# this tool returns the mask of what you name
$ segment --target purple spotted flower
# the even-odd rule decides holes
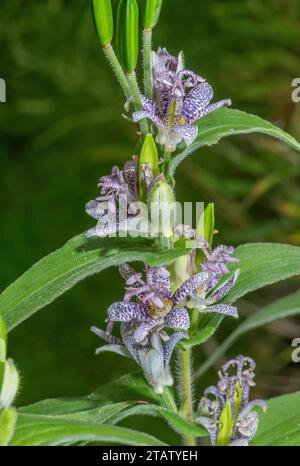
[[[198,245],[204,253],[205,259],[201,266],[202,270],[207,272],[211,272],[215,274],[220,277],[225,274],[230,273],[226,263],[238,263],[240,260],[231,256],[234,252],[234,248],[231,246],[220,245],[213,249],[207,241],[201,240]]]
[[[143,215],[143,213],[139,207],[138,172],[138,156],[133,156],[131,160],[125,163],[123,170],[121,170],[116,166],[114,166],[110,175],[101,177],[98,185],[101,191],[101,196],[100,196],[86,204],[86,213],[98,221],[97,225],[86,232],[86,237],[103,237],[115,234],[123,230],[126,231],[130,230],[132,221]],[[150,185],[153,179],[146,166],[143,169],[143,179],[146,190],[150,189]]]
[[[192,124],[197,120],[203,117],[209,113],[225,105],[231,105],[231,99],[222,100],[212,104],[210,103],[213,97],[213,88],[200,76],[191,71],[184,68],[184,60],[182,52],[177,58],[169,54],[166,49],[159,49],[157,53],[153,52],[152,59],[153,81],[153,90],[154,100],[141,96],[143,107],[142,111],[133,112],[133,120],[137,122],[144,118],[148,118],[157,126],[158,132],[156,139],[157,142],[165,146],[167,151],[172,152],[176,150],[176,146],[180,143],[182,138],[188,146],[197,138],[198,128]]]
[[[236,306],[225,304],[219,302],[225,297],[236,283],[239,273],[238,268],[231,277],[220,284],[219,283],[222,277],[230,271],[227,267],[227,263],[236,263],[240,261],[236,258],[232,257],[235,248],[221,245],[212,250],[208,242],[203,240],[196,240],[197,244],[204,252],[205,258],[201,265],[202,272],[197,273],[184,283],[177,293],[181,293],[186,296],[183,298],[188,309],[196,309],[200,312],[207,313],[218,313],[227,316],[238,318],[238,314]],[[190,238],[194,239],[196,232],[185,225],[180,225],[175,230],[176,234],[186,238]],[[190,255],[190,263],[189,268],[191,271],[196,269],[195,258],[195,249]],[[205,275],[206,278],[198,285],[198,277]]]
[[[226,363],[219,372],[219,381],[217,386],[212,386],[206,389],[204,393],[204,397],[200,400],[199,407],[200,417],[196,420],[206,428],[210,436],[212,445],[227,446],[247,446],[250,441],[254,438],[258,427],[259,417],[257,413],[253,408],[257,406],[261,407],[265,412],[267,404],[262,400],[249,401],[249,396],[250,388],[255,386],[254,378],[255,363],[251,358],[240,355]]]
[[[170,274],[165,266],[145,267],[145,280],[141,273],[137,273],[130,265],[126,264],[120,267],[120,271],[126,283],[126,289],[124,300],[111,305],[108,310],[108,323],[106,331],[93,327],[92,330],[109,344],[100,348],[99,352],[110,350],[131,357],[142,366],[146,378],[159,394],[165,385],[172,385],[173,381],[169,368],[169,364],[172,353],[178,341],[188,336],[187,331],[190,325],[188,312],[181,304],[183,300],[199,286],[208,279],[208,274],[203,272],[194,277],[187,287],[183,284],[173,295],[171,291]],[[111,335],[114,322],[121,322],[121,338],[117,338]],[[174,332],[169,335],[165,329],[169,329]]]
[[[229,292],[235,284],[238,277],[239,271],[237,270],[230,278],[217,287],[220,278],[218,274],[206,272],[199,272],[183,284],[178,291],[179,292],[186,296],[183,298],[186,305],[189,309],[196,309],[200,312],[205,313],[216,313],[231,317],[238,318],[237,307],[227,304],[219,303]],[[198,277],[205,276],[206,278],[198,284]]]

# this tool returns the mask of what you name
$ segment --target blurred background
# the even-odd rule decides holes
[[[0,148],[1,246],[0,291],[35,262],[63,244],[70,238],[93,225],[93,221],[85,215],[84,204],[98,194],[97,185],[99,177],[110,172],[111,164],[121,164],[133,154],[136,140],[136,127],[121,118],[124,99],[101,52],[94,30],[89,0],[1,0],[0,37],[1,44],[0,75],[7,83],[7,102],[0,105],[1,144]],[[300,105],[291,101],[292,80],[300,76],[300,4],[299,0],[199,1],[165,0],[161,19],[154,35],[154,47],[165,46],[174,54],[183,49],[186,56],[186,65],[206,78],[214,87],[216,100],[231,97],[234,106],[270,120],[300,139]],[[216,147],[202,149],[183,164],[178,172],[177,196],[180,201],[215,201],[217,216],[218,241],[235,245],[246,242],[269,241],[300,245],[300,157],[289,148],[267,137],[253,135],[226,139]],[[86,280],[14,330],[9,337],[9,353],[16,361],[22,376],[22,385],[17,404],[25,404],[49,397],[83,395],[129,371],[136,370],[135,364],[112,354],[94,356],[94,349],[101,342],[88,331],[92,324],[102,326],[107,306],[122,297],[122,284],[115,269]],[[300,389],[299,366],[291,362],[291,340],[300,336],[300,320],[291,317],[245,335],[228,352],[226,357],[245,352],[257,360],[257,397],[270,397]],[[299,280],[290,280],[248,296],[240,302],[240,314],[243,318],[264,305],[299,288]],[[209,343],[195,350],[194,364],[203,360],[238,324],[228,320]],[[222,360],[197,383],[196,392],[200,394],[205,386],[216,381],[216,370]],[[165,427],[163,434],[169,442],[172,435]]]

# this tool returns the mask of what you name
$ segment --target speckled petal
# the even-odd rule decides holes
[[[239,269],[238,269],[229,280],[226,281],[219,287],[210,295],[209,299],[211,302],[215,302],[220,301],[223,297],[227,295],[236,282],[239,274]]]
[[[173,303],[175,307],[182,302],[185,298],[194,294],[198,287],[199,287],[205,284],[209,281],[209,274],[205,272],[201,272],[195,275],[180,286],[174,294],[172,298]]]
[[[232,102],[231,101],[230,99],[226,99],[219,101],[210,105],[209,105],[203,109],[201,109],[194,115],[194,119],[189,122],[192,123],[199,119],[216,110],[224,106],[230,106]]]
[[[99,202],[96,200],[92,200],[87,203],[85,207],[86,213],[96,220],[99,220],[103,218],[103,216],[107,214],[107,203],[105,202]]]
[[[129,352],[135,361],[139,364],[140,360],[139,359],[139,355],[138,346],[135,341],[133,336],[133,332],[132,325],[127,323],[122,323],[121,326],[121,334],[123,342]]]
[[[187,145],[189,145],[193,143],[196,138],[198,134],[198,129],[196,126],[186,125],[176,125],[175,127],[174,125],[174,130],[182,137]]]
[[[190,322],[189,315],[186,309],[184,308],[180,308],[182,309],[174,309],[168,313],[165,319],[165,325],[171,328],[179,330],[188,330],[190,326]]]
[[[171,298],[171,289],[170,274],[166,267],[167,266],[158,266],[154,267],[145,267],[147,278],[147,282],[149,286],[154,288],[158,293],[162,294],[163,297]]]
[[[147,322],[143,322],[137,326],[137,327],[133,334],[135,342],[138,343],[142,342],[148,335],[151,330],[155,327],[157,326],[157,322],[155,320],[151,319],[150,321],[150,318]]]
[[[131,160],[126,162],[124,166],[124,177],[129,189],[130,194],[131,194],[136,201],[138,198],[138,158],[139,157],[135,156]]]
[[[228,305],[226,304],[216,304],[218,305],[210,306],[209,306],[202,311],[202,312],[209,313],[217,313],[236,318],[238,318],[238,314],[237,309],[235,306]]]
[[[109,224],[103,224],[99,222],[100,223],[96,225],[97,226],[90,229],[86,232],[85,233],[86,238],[94,238],[98,237],[103,238],[116,233],[118,230],[118,226],[117,224],[113,222]]]
[[[239,440],[235,440],[231,442],[228,446],[247,446],[245,447],[249,446],[249,444],[248,440],[244,439],[237,439]]]
[[[123,344],[121,339],[116,337],[97,327],[93,326],[92,326],[90,330],[99,337],[103,339],[105,341],[110,344],[117,345],[121,345]]]
[[[177,344],[180,340],[188,338],[188,334],[184,332],[174,332],[170,337],[164,347],[164,363],[165,367],[169,365],[172,354]]]
[[[203,82],[194,87],[187,95],[184,100],[182,115],[186,122],[186,123],[190,123],[194,121],[199,118],[199,114],[203,109],[207,107],[213,96],[213,90],[211,86],[207,82]]]
[[[139,304],[132,302],[126,303],[122,301],[121,302],[117,302],[111,305],[108,309],[108,320],[112,322],[114,321],[119,322],[138,322],[147,321],[149,317],[145,305]]]
[[[134,122],[138,122],[143,119],[146,118],[150,119],[154,124],[158,126],[158,127],[163,126],[163,123],[161,119],[154,114],[144,111],[137,111],[132,114],[132,118]]]
[[[217,432],[217,425],[215,421],[205,416],[201,416],[197,418],[196,417],[196,422],[197,422],[203,426],[208,432],[210,436],[212,446],[216,444]]]

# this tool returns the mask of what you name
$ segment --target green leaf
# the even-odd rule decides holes
[[[88,422],[60,419],[56,419],[46,416],[38,416],[27,414],[19,414],[15,433],[10,445],[21,446],[50,446],[70,444],[83,441],[94,442],[107,442],[114,444],[119,444],[139,446],[154,446],[165,445],[163,442],[147,434],[130,429],[106,424],[97,424],[93,422]]]
[[[237,339],[245,333],[256,328],[266,325],[278,319],[289,317],[300,313],[300,290],[291,295],[281,299],[271,304],[264,307],[259,311],[249,317],[221,344],[218,347],[211,356],[207,358],[205,362],[197,372],[195,376],[200,376],[214,364],[227,350]]]
[[[191,332],[189,339],[184,340],[180,342],[180,346],[184,348],[192,347],[203,343],[215,333],[223,319],[223,316],[216,314],[212,315],[207,315],[203,316],[205,320],[200,320],[199,328]]]
[[[237,282],[230,292],[223,301],[226,303],[232,303],[241,297],[252,291],[288,278],[300,273],[300,247],[282,244],[266,243],[250,243],[238,247],[235,252],[234,256],[240,259],[240,263],[230,269],[240,268],[240,273]]]
[[[273,398],[267,401],[267,410],[265,414],[260,414],[260,419],[258,431],[254,439],[252,440],[251,445],[260,446],[300,446],[300,419],[299,415],[300,411],[300,391],[294,393],[278,397]]]
[[[116,417],[114,421],[119,422],[124,419],[131,416],[147,416],[156,416],[160,417],[165,420],[172,429],[177,433],[181,435],[192,435],[196,437],[203,437],[208,436],[208,433],[205,428],[204,428],[198,424],[188,421],[184,419],[177,413],[166,408],[157,405],[151,404],[142,404],[131,407],[128,409],[123,411],[118,415]]]
[[[36,312],[46,306],[83,279],[89,276],[99,272],[108,267],[118,265],[125,262],[141,260],[150,265],[156,265],[163,262],[167,263],[187,252],[187,250],[178,248],[164,251],[159,251],[155,249],[151,240],[138,238],[110,238],[91,240],[87,241],[83,234],[73,238],[62,247],[39,261],[35,264],[4,291],[0,296],[0,310],[9,331]]]
[[[130,416],[158,416],[165,420],[174,431],[180,434],[191,434],[198,437],[207,436],[207,431],[198,425],[184,420],[176,411],[176,406],[169,390],[162,396],[156,395],[151,387],[146,383],[144,378],[139,374],[123,376],[118,380],[103,386],[87,397],[79,398],[65,398],[44,400],[18,409],[19,420],[18,429],[23,429],[23,424],[30,421],[39,429],[39,420],[45,422],[50,421],[50,431],[52,440],[52,430],[57,428],[56,422],[74,423],[104,424],[115,425]],[[89,440],[89,438],[74,439],[65,437],[58,441],[63,444]],[[17,433],[13,443],[20,441]]]
[[[201,147],[218,143],[222,138],[234,135],[254,133],[262,133],[273,137],[291,146],[295,151],[300,151],[300,144],[290,135],[279,128],[259,117],[242,111],[222,107],[222,108],[213,112],[204,117],[197,122],[198,130],[198,136],[194,143],[189,146],[182,152],[173,158],[169,167],[169,175],[173,176],[179,164],[192,153]]]

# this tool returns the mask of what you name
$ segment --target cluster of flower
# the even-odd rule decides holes
[[[97,349],[97,353],[109,351],[131,358],[139,364],[147,381],[152,385],[156,393],[163,393],[164,387],[174,384],[170,368],[170,361],[173,351],[180,340],[187,338],[190,325],[189,310],[205,313],[217,313],[224,316],[238,317],[237,307],[221,302],[235,284],[239,270],[225,278],[229,271],[227,264],[239,262],[232,256],[234,248],[221,245],[213,249],[210,243],[202,237],[198,237],[195,230],[187,225],[174,225],[171,235],[176,238],[192,239],[197,247],[186,256],[189,264],[188,276],[175,286],[172,273],[165,265],[155,266],[145,266],[143,272],[139,272],[127,263],[118,268],[125,282],[125,292],[123,300],[112,304],[107,311],[107,326],[105,330],[93,326],[91,330],[108,344]],[[159,49],[157,53],[152,53],[153,101],[141,95],[143,110],[135,111],[131,117],[137,122],[146,118],[156,125],[156,142],[163,146],[165,152],[174,152],[183,139],[187,145],[192,144],[197,135],[197,128],[193,123],[214,110],[231,103],[229,99],[210,104],[213,94],[211,86],[200,76],[184,68],[184,61],[182,52],[177,58],[169,54],[166,49]],[[240,356],[225,365],[219,373],[220,379],[217,387],[209,387],[199,405],[200,416],[197,420],[209,431],[213,445],[246,444],[256,432],[258,421],[257,413],[251,410],[255,403],[265,407],[262,401],[249,403],[249,388],[253,385],[254,363],[251,359]],[[101,237],[118,233],[129,227],[127,222],[141,214],[138,210],[132,208],[133,203],[141,201],[141,184],[149,204],[154,189],[163,181],[171,189],[165,177],[163,164],[154,176],[151,164],[141,164],[139,157],[135,156],[125,164],[123,170],[113,166],[111,175],[100,178],[101,196],[89,202],[86,207],[86,212],[98,221],[98,225],[87,232],[87,237]],[[116,322],[120,323],[120,336],[111,335]],[[196,253],[201,250],[202,257],[201,265],[196,259]],[[227,373],[232,367],[237,367],[234,376]],[[121,212],[122,201],[125,206],[125,219]],[[161,193],[157,197],[168,197]],[[115,214],[111,218],[109,210]]]

